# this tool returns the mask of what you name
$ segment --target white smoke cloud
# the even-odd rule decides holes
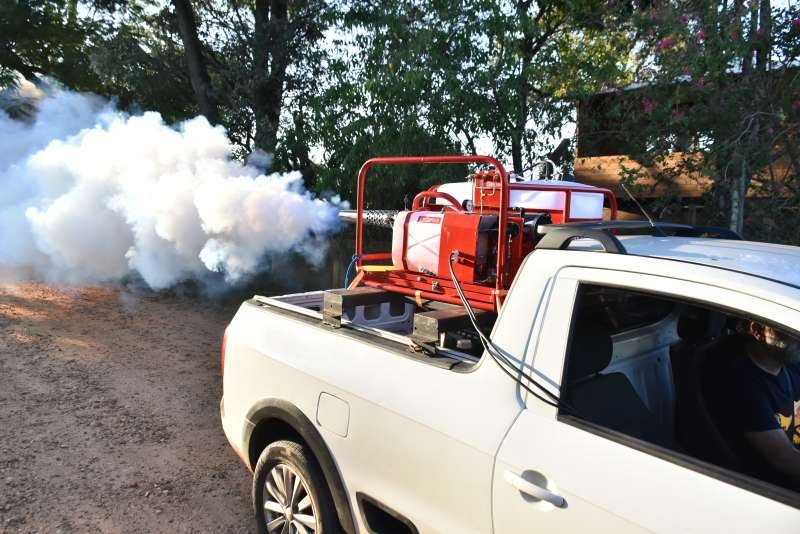
[[[33,122],[19,122],[0,111],[0,265],[31,269],[52,282],[85,283],[116,280],[135,271],[153,288],[163,288],[185,279],[202,277],[211,271],[221,272],[232,282],[257,271],[265,255],[303,249],[308,236],[326,234],[337,225],[337,204],[317,199],[303,190],[300,173],[263,175],[259,169],[230,159],[232,148],[222,127],[212,127],[202,116],[168,127],[157,112],[128,117],[97,98],[68,92],[58,92],[42,99]]]

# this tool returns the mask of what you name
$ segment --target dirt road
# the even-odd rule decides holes
[[[249,510],[250,477],[227,444],[219,424],[218,403],[221,391],[219,372],[219,345],[222,329],[235,311],[185,297],[129,293],[111,289],[79,289],[57,290],[40,283],[0,284],[0,532],[248,532],[252,526]]]

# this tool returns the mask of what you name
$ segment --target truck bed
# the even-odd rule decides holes
[[[412,338],[415,312],[431,311],[427,308],[418,306],[412,299],[404,298],[399,300],[395,298],[382,302],[346,307],[342,310],[340,331],[355,335],[364,339],[405,353],[438,365],[452,367],[459,363],[460,367],[469,366],[480,360],[480,356],[434,344],[422,344]],[[320,328],[335,329],[323,323],[323,312],[325,291],[311,291],[311,292],[291,294],[269,297],[255,295],[250,302],[255,305],[268,308],[273,311],[294,316]]]

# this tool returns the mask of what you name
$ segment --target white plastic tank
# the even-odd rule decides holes
[[[570,181],[536,180],[515,182],[511,185],[536,185],[545,188],[574,188],[580,190],[571,193],[570,208],[570,219],[603,219],[603,210],[604,196],[601,191],[591,192],[595,187]],[[532,210],[553,210],[564,211],[566,203],[566,194],[562,191],[530,190],[511,190],[509,195],[510,207],[517,207]],[[449,194],[460,202],[473,199],[473,184],[469,182],[457,182],[443,184],[437,187],[438,191]],[[436,204],[447,203],[443,200],[436,199]],[[474,207],[479,210],[479,205]]]
[[[401,211],[395,218],[393,231],[392,248],[392,262],[395,267],[403,270],[403,244],[404,226],[408,220],[408,232],[405,259],[408,270],[427,274],[438,275],[442,221],[444,217],[442,212],[434,211]]]

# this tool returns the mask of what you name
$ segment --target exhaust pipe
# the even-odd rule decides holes
[[[399,211],[396,210],[363,210],[363,223],[367,225],[373,226],[393,228],[394,220]],[[357,217],[357,210],[340,210],[338,216],[341,221],[355,224]]]

